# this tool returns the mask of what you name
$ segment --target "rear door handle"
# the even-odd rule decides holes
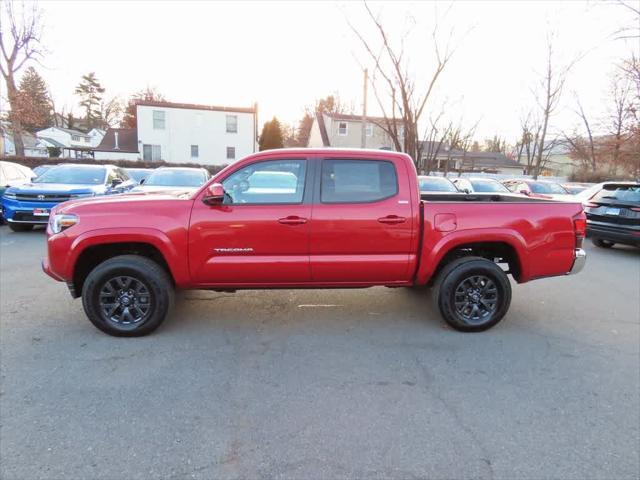
[[[386,224],[395,224],[404,223],[406,220],[406,218],[395,215],[389,215],[385,217],[378,218],[378,222]]]
[[[278,219],[278,222],[282,224],[291,225],[296,225],[303,224],[307,222],[307,220],[308,219],[297,216],[292,215],[290,216]]]

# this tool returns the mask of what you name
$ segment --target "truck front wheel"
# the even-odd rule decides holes
[[[505,315],[509,307],[511,299],[511,288],[508,277],[498,265],[491,261],[481,257],[464,257],[450,263],[441,271],[436,281],[433,292],[436,305],[447,323],[457,330],[468,332],[475,332],[487,330],[497,324]]]
[[[169,276],[165,270],[151,259],[136,255],[120,255],[102,262],[91,271],[84,282],[82,290],[82,303],[89,320],[99,329],[108,334],[115,336],[142,336],[153,332],[165,319],[173,300],[173,287]]]

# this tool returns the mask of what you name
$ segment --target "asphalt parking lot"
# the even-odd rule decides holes
[[[587,243],[588,263],[579,276],[547,279],[515,287],[511,310],[499,326],[483,334],[463,334],[447,328],[433,309],[425,292],[395,289],[308,291],[187,292],[180,295],[170,318],[153,336],[120,340],[101,333],[86,320],[79,300],[71,300],[64,285],[48,278],[39,270],[46,243],[43,231],[16,234],[0,226],[0,345],[1,349],[0,472],[2,479],[291,478],[481,478],[636,479],[640,473],[640,251],[628,247],[600,250]]]

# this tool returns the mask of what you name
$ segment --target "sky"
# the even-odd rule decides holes
[[[48,1],[40,1],[45,21],[44,42],[49,52],[38,69],[48,84],[58,107],[80,111],[73,92],[82,75],[94,71],[107,91],[105,95],[125,97],[148,86],[158,89],[169,101],[244,107],[258,101],[260,124],[274,116],[287,123],[295,123],[302,116],[305,106],[326,95],[337,94],[358,113],[362,111],[363,67],[372,67],[349,23],[369,38],[377,40],[362,2],[136,1]],[[469,126],[477,124],[476,137],[483,140],[497,133],[511,141],[518,135],[520,118],[534,105],[532,91],[544,67],[547,35],[553,34],[559,65],[581,57],[569,74],[560,107],[551,125],[557,131],[571,129],[576,124],[575,95],[579,96],[585,110],[596,117],[606,112],[608,83],[617,62],[639,48],[635,42],[613,39],[613,31],[634,22],[629,10],[609,2],[577,1],[546,1],[368,2],[396,42],[409,29],[405,42],[406,59],[418,90],[422,90],[434,66],[432,29],[438,23],[437,44],[455,46],[455,53],[440,79],[426,112],[444,110],[447,117]],[[373,95],[369,95],[368,106],[369,114],[380,114]]]

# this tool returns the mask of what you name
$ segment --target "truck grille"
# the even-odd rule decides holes
[[[62,202],[66,201],[70,199],[70,195],[66,194],[16,194],[16,200],[39,202],[37,201],[46,202]]]

